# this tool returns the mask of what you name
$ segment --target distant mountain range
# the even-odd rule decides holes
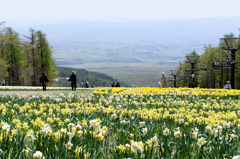
[[[58,65],[71,65],[96,62],[111,62],[115,63],[119,62],[128,63],[133,63],[158,62],[163,60],[174,61],[178,61],[183,59],[185,54],[194,50],[201,54],[203,50],[204,45],[210,45],[215,46],[218,44],[219,40],[224,34],[233,33],[238,34],[238,30],[240,27],[240,18],[210,18],[208,19],[168,20],[155,22],[151,21],[141,22],[128,22],[124,23],[104,22],[87,22],[67,24],[63,24],[39,26],[32,27],[35,29],[39,29],[46,33],[49,40],[55,51],[54,56]]]
[[[237,37],[239,34],[240,22],[240,18],[209,18],[207,19],[186,19],[188,20],[179,19],[156,21],[134,22],[85,22],[37,26],[31,27],[36,30],[41,30],[48,35],[47,37],[54,50],[54,57],[58,66],[65,66],[77,68],[86,68],[84,69],[105,73],[122,81],[127,75],[128,79],[132,79],[131,75],[132,75],[139,80],[144,76],[141,74],[144,70],[145,79],[143,80],[154,82],[157,80],[156,73],[163,71],[169,72],[169,69],[173,69],[177,67],[178,62],[183,60],[186,54],[191,52],[194,50],[201,55],[204,51],[204,46],[206,45],[217,46],[220,38],[222,38],[225,34],[234,33]],[[28,29],[15,28],[18,32],[26,34]],[[146,78],[147,75],[149,79]]]

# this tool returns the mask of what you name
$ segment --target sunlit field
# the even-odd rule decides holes
[[[151,88],[99,88],[92,90],[93,92],[87,96],[82,92],[53,94],[49,91],[37,95],[23,96],[23,94],[11,95],[4,94],[0,95],[1,130],[0,133],[0,158],[67,158],[79,158],[84,159],[93,158],[108,159],[117,158],[121,159],[126,158],[144,158],[148,159],[153,158],[207,158],[211,159],[220,158],[233,158],[240,154],[240,144],[239,140],[240,132],[240,103],[239,90],[209,89],[193,89],[183,88],[175,89],[171,88],[167,89]]]

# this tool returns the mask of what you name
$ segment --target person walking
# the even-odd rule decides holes
[[[43,71],[41,78],[40,76],[40,83],[42,83],[43,91],[46,91],[46,88],[47,84],[49,81],[47,77]]]
[[[162,84],[162,88],[167,88],[168,86],[167,77],[163,71],[162,74],[160,83]]]
[[[76,83],[77,79],[75,73],[75,71],[72,71],[72,75],[70,76],[69,81],[71,81],[71,83],[72,91],[76,91],[77,85]]]
[[[227,83],[224,87],[224,89],[229,89],[230,90],[231,89],[231,85],[229,81],[227,81]]]

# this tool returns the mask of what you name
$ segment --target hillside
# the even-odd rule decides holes
[[[128,86],[124,83],[122,83],[116,79],[113,79],[113,77],[107,75],[102,73],[88,71],[84,69],[79,69],[64,67],[57,67],[57,68],[59,71],[59,75],[60,77],[57,83],[57,86],[61,86],[66,87],[70,86],[70,82],[68,81],[70,74],[71,76],[72,71],[74,71],[76,72],[77,80],[77,84],[79,88],[80,86],[81,81],[84,81],[84,84],[87,80],[89,83],[93,82],[94,84],[94,86],[102,87],[106,86],[107,87],[111,86],[112,82],[120,82],[121,84],[121,86]]]

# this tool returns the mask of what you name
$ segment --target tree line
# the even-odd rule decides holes
[[[54,60],[52,57],[53,52],[51,46],[50,46],[45,34],[41,31],[36,31],[33,29],[29,29],[28,35],[20,36],[13,28],[9,27],[3,27],[3,22],[0,25],[0,80],[5,80],[6,84],[12,86],[16,85],[21,86],[35,86],[40,85],[39,79],[43,71],[48,77],[50,81],[50,84],[54,84],[53,80],[58,76],[58,71]]]
[[[204,47],[204,54],[200,55],[194,51],[185,55],[191,57],[195,57],[199,56],[199,57],[196,62],[197,62],[194,69],[194,74],[196,75],[197,81],[197,86],[203,88],[223,88],[226,83],[226,81],[231,81],[231,67],[230,63],[232,62],[231,59],[231,51],[224,49],[226,45],[225,41],[220,40],[219,44],[217,47],[207,46]],[[180,87],[188,87],[189,83],[189,77],[191,74],[191,64],[189,64],[189,60],[187,58],[182,62],[180,62],[177,71],[177,86]],[[240,51],[236,51],[235,70],[235,89],[240,89]],[[237,48],[240,44],[240,40],[236,39],[228,40],[228,44],[232,46],[233,48]],[[223,36],[226,38],[235,38],[235,34],[228,34]]]

